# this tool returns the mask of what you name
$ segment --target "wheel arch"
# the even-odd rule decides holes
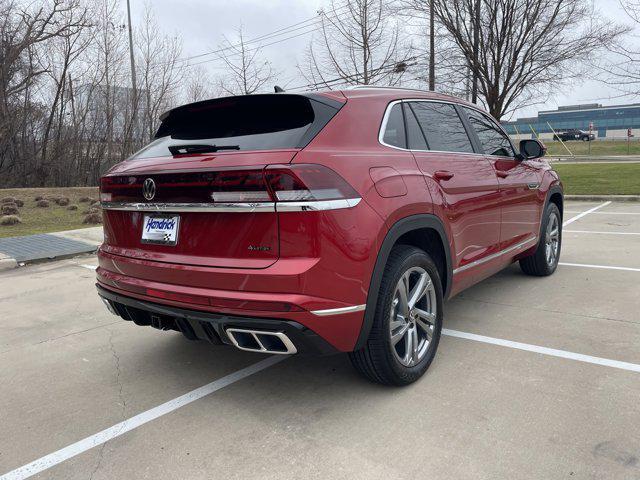
[[[543,238],[543,234],[542,230],[543,224],[543,218],[549,203],[555,203],[560,212],[560,223],[562,223],[563,219],[564,195],[562,186],[557,183],[551,185],[547,191],[542,212],[540,219],[540,223],[538,231],[538,240],[535,246],[526,251],[535,251],[538,247]]]
[[[448,298],[453,278],[450,245],[443,222],[435,214],[418,214],[399,219],[388,231],[378,252],[369,287],[365,312],[361,329],[354,350],[358,350],[365,345],[373,323],[378,296],[383,273],[393,246],[401,244],[413,245],[426,251],[432,255],[442,274],[443,290],[444,299]]]
[[[550,203],[554,203],[558,208],[560,212],[561,218],[562,220],[563,216],[563,206],[564,200],[562,188],[558,185],[554,185],[549,188],[545,204],[545,210],[549,202]]]

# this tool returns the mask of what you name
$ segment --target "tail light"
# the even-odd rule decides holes
[[[345,180],[332,170],[320,165],[301,164],[288,166],[268,166],[265,170],[265,178],[275,202],[297,202],[320,201],[347,199],[355,199],[359,197],[357,193]]]
[[[212,201],[220,203],[291,202],[311,202],[350,199],[355,199],[359,197],[357,193],[348,183],[332,170],[320,165],[300,164],[302,165],[271,165],[261,170],[243,170],[220,172],[216,173],[210,185]]]

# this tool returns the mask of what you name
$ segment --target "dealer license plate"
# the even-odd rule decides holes
[[[143,243],[149,243],[167,245],[176,245],[178,240],[180,217],[176,215],[145,215],[144,218],[142,235],[141,239]]]

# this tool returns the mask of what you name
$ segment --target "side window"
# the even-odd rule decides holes
[[[406,140],[404,122],[401,103],[398,103],[393,106],[388,114],[386,125],[384,127],[383,142],[386,144],[402,148],[406,148]]]
[[[462,122],[454,106],[450,104],[431,102],[411,102],[410,107],[413,111],[424,134],[429,150],[455,152],[464,152],[473,153],[473,147]]]
[[[409,149],[418,150],[429,150],[423,133],[413,112],[408,103],[404,103],[404,109],[406,126],[408,147]]]
[[[484,151],[486,155],[513,157],[515,156],[513,148],[510,140],[496,124],[487,116],[475,110],[464,107],[469,118],[470,122],[477,134]]]

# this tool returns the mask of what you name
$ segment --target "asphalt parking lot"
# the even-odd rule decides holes
[[[445,334],[435,360],[425,378],[403,389],[373,385],[355,374],[345,355],[320,358],[269,357],[188,341],[178,334],[137,327],[109,314],[95,294],[92,256],[25,267],[0,274],[0,480],[34,477],[74,479],[345,478],[573,478],[640,479],[640,203],[567,202],[561,266],[551,278],[525,277],[516,265],[462,293],[446,304]]]

